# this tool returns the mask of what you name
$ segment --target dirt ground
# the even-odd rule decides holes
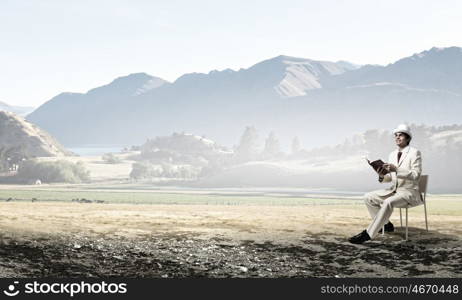
[[[347,238],[365,228],[370,220],[364,205],[249,206],[207,205],[152,205],[32,202],[0,202],[0,277],[110,277],[114,276],[133,277],[337,277],[462,277],[462,217],[458,214],[429,213],[430,232],[426,232],[422,209],[410,209],[410,241],[404,241],[404,231],[400,228],[363,245],[348,244]],[[399,227],[399,211],[395,211],[391,221]]]

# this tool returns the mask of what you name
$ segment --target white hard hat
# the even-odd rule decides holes
[[[393,130],[393,134],[400,133],[405,133],[411,137],[412,139],[412,134],[409,126],[405,124],[399,124],[398,127]]]

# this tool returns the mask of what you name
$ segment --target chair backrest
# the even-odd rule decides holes
[[[426,193],[428,180],[428,175],[421,175],[419,181],[419,189],[420,193]]]
[[[427,188],[428,180],[429,175],[421,175],[419,181],[419,192],[421,196],[421,199],[424,203],[425,201]]]

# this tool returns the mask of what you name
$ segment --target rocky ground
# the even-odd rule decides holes
[[[165,278],[178,277],[369,277],[462,277],[462,248],[459,241],[446,238],[421,239],[415,242],[375,241],[359,246],[348,244],[343,237],[321,235],[317,236],[308,236],[297,245],[277,244],[269,241],[261,243],[249,240],[238,242],[221,238],[205,239],[182,234],[170,236],[153,236],[145,240],[109,239],[91,239],[83,237],[24,239],[17,240],[13,238],[2,236],[0,248],[0,272],[3,277],[157,277]]]
[[[0,202],[0,277],[135,277],[139,278],[206,277],[435,277],[462,277],[462,218],[460,214],[462,201],[457,200],[450,202],[432,202],[429,208],[430,212],[429,219],[430,231],[426,231],[421,207],[410,211],[410,240],[405,242],[403,229],[399,227],[399,214],[391,219],[396,224],[396,232],[388,233],[362,245],[354,245],[347,242],[348,237],[359,232],[369,223],[369,217],[363,205],[262,206],[190,205],[137,205],[78,203]]]

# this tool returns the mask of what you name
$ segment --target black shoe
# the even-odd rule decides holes
[[[390,222],[388,222],[388,223],[384,225],[385,231],[386,232],[394,232],[394,225]],[[378,233],[382,234],[380,233],[382,233],[382,229],[380,229]]]
[[[360,233],[354,236],[349,239],[349,242],[355,244],[361,244],[365,242],[366,241],[370,240],[370,236],[368,234],[366,230],[365,230]]]

